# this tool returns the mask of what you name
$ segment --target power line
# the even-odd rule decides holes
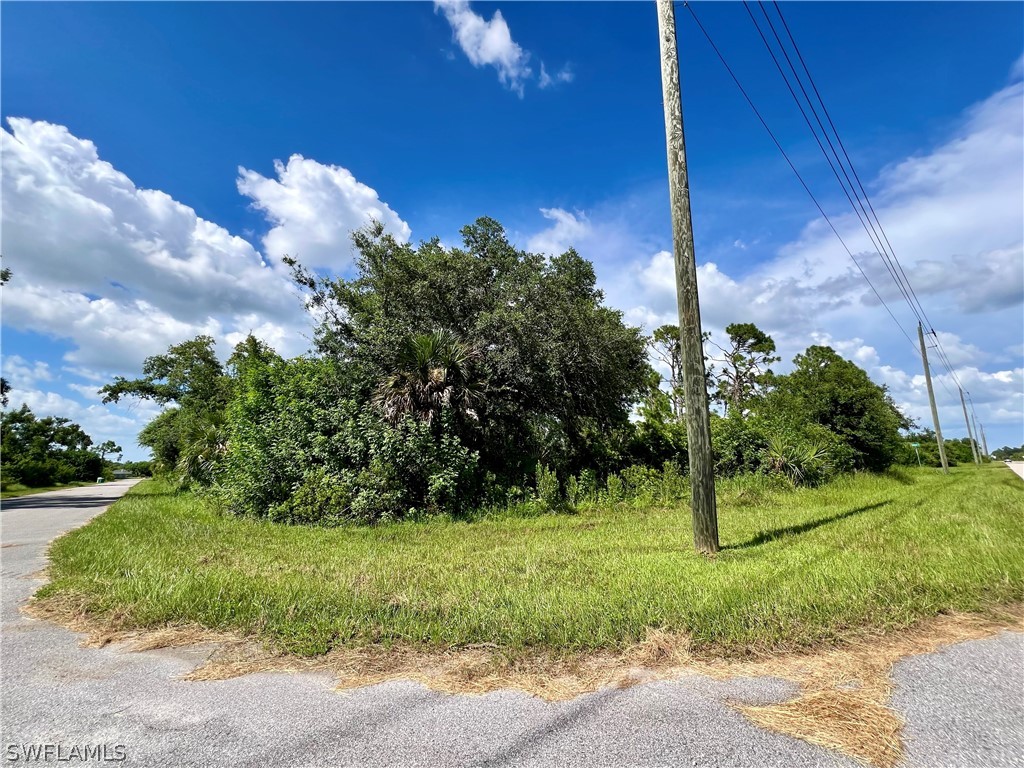
[[[735,84],[802,186],[834,233],[876,297],[916,352],[917,348],[910,336],[889,307],[837,229],[773,132],[704,26],[688,2],[684,5],[725,68]]]
[[[936,332],[933,330],[929,332],[935,337],[936,343],[936,348],[941,362],[956,383],[958,387],[962,389],[962,385],[948,356],[944,349],[941,347],[941,343]]]
[[[932,330],[929,332],[935,339],[936,344],[935,347],[937,351],[939,359],[943,366],[961,391],[966,392],[961,381],[958,376],[953,365],[946,352],[941,346],[941,342],[936,331]]]
[[[842,189],[869,239],[913,314],[934,336],[939,360],[960,387],[960,381],[922,304],[879,219],[865,187],[849,154],[777,0],[771,0],[801,67],[842,152],[841,158],[789,53],[785,44],[762,1],[758,0],[759,7],[778,46],[831,152],[826,150],[790,80],[762,28],[751,10],[748,0],[744,0],[744,7],[825,159]],[[856,184],[850,177],[851,172]]]
[[[890,241],[879,219],[864,185],[852,161],[825,103],[805,61],[779,5],[778,0],[773,0],[773,4],[796,54],[826,118],[833,132],[867,205],[890,252],[893,256],[906,285],[930,328],[931,324],[917,295],[899,260],[895,258],[895,253]]]
[[[943,362],[943,354],[937,345],[927,345],[929,349],[933,349],[936,350],[938,358],[949,371],[949,369],[945,362]],[[938,380],[943,387],[951,397],[955,397],[952,391],[942,378],[938,378]]]
[[[975,435],[976,441],[979,436],[979,423],[980,425],[980,431],[981,441],[978,445],[978,451],[988,459],[988,451],[983,449],[987,447],[987,446],[983,433],[983,425],[979,422],[970,393],[966,391],[968,402],[970,405],[971,416],[975,431]]]
[[[905,286],[883,245],[873,222],[859,196],[825,129],[781,40],[763,5],[758,4],[793,74],[793,78],[802,92],[843,174],[847,178],[845,182],[818,134],[778,57],[752,11],[749,2],[744,0],[743,4],[746,11],[813,137],[845,195],[867,236],[904,298],[919,321],[926,324],[924,319],[917,311]]]

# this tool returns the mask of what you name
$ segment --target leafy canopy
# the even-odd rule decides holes
[[[0,418],[0,454],[3,458],[3,481],[15,480],[30,486],[44,486],[76,480],[93,480],[103,472],[103,459],[92,450],[93,440],[80,426],[63,417],[49,416],[38,418],[26,404],[19,408],[4,412]]]
[[[729,340],[729,347],[717,346],[723,356],[714,359],[718,364],[716,399],[725,405],[727,410],[742,411],[745,406],[764,386],[770,379],[772,373],[768,366],[781,359],[774,355],[776,348],[774,340],[752,323],[734,323],[727,326],[725,330]]]
[[[909,427],[910,423],[894,404],[885,387],[874,383],[864,370],[826,346],[812,346],[794,358],[795,369],[788,375],[775,377],[773,390],[766,397],[761,409],[762,413],[813,423],[824,427],[842,440],[853,451],[854,468],[881,471],[890,466],[901,453],[903,441],[899,431]]]
[[[229,390],[223,367],[217,357],[213,337],[202,335],[169,347],[167,353],[149,357],[143,362],[143,377],[130,380],[120,376],[100,389],[104,403],[117,402],[122,398],[128,396],[151,400],[163,405],[173,403],[196,412],[223,410],[227,402]]]
[[[462,230],[463,247],[447,248],[437,239],[415,245],[398,243],[378,225],[354,233],[358,275],[351,280],[323,278],[289,259],[295,280],[309,291],[309,305],[324,318],[315,334],[319,352],[354,365],[368,395],[387,380],[408,393],[409,350],[423,334],[442,333],[469,353],[459,367],[461,381],[485,388],[486,394],[472,402],[475,417],[459,425],[460,440],[480,453],[485,466],[496,473],[520,476],[546,455],[558,458],[560,466],[577,469],[600,459],[617,429],[627,423],[631,408],[644,390],[649,369],[642,334],[623,323],[622,314],[604,305],[592,265],[572,250],[550,259],[514,248],[499,223],[483,217]]]

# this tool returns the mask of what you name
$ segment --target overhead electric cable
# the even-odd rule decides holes
[[[963,386],[948,355],[941,346],[941,342],[936,331],[933,330],[929,332],[935,338],[935,344],[940,361],[959,388],[962,390]]]
[[[944,379],[940,377],[935,377],[951,397],[955,397],[952,391],[946,383]],[[929,344],[927,348],[935,350],[941,362],[942,360],[943,354],[936,344]],[[949,370],[948,366],[943,361],[943,365]]]
[[[872,202],[840,135],[795,39],[777,0],[773,0],[773,4],[810,85],[826,118],[860,191],[870,211],[870,218],[873,218],[898,270],[926,324],[930,328],[931,324],[917,295],[902,265],[896,256],[891,243],[877,215]],[[828,135],[822,126],[823,132]]]
[[[835,138],[833,142],[787,48],[762,0],[758,0],[759,7],[778,46],[831,152],[826,150],[790,80],[763,29],[752,12],[748,1],[744,0],[744,7],[822,153],[845,194],[868,237],[911,311],[935,338],[937,357],[959,387],[959,378],[902,264],[899,260],[875,210],[869,195],[849,154],[777,0],[771,0],[808,83]],[[840,177],[836,163],[846,180]],[[842,152],[842,158],[836,148],[836,143]]]
[[[877,234],[865,219],[866,210],[860,200],[855,190],[851,191],[841,177],[831,157],[825,148],[790,80],[769,41],[753,13],[747,0],[744,0],[743,5],[769,54],[812,135],[852,208],[873,247],[917,319],[924,324],[930,326],[918,312],[913,303],[911,296]],[[777,32],[775,36],[792,70],[798,85],[804,93],[813,112],[813,107],[785,49]],[[759,5],[774,33],[774,27],[763,6]],[[849,178],[844,169],[843,173]]]
[[[810,198],[868,284],[874,294],[915,351],[918,351],[916,345],[883,298],[837,229],[773,132],[704,26],[688,2],[683,5],[688,11],[744,98]]]

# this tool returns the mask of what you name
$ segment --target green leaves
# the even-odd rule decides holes
[[[762,451],[766,467],[769,471],[785,476],[795,485],[814,485],[831,475],[828,450],[824,444],[811,441],[790,441],[781,435],[774,435],[768,439],[768,444]]]
[[[143,377],[131,380],[120,377],[100,389],[104,403],[115,402],[127,396],[153,400],[160,404],[175,403],[183,407],[197,411],[223,410],[229,394],[229,382],[215,353],[213,337],[201,335],[195,338],[170,347],[167,353],[146,358],[143,367]]]
[[[752,323],[733,323],[725,328],[730,342],[729,348],[718,347],[723,357],[714,359],[720,366],[717,376],[717,390],[716,397],[728,410],[742,413],[749,401],[762,391],[764,387],[771,379],[772,373],[768,366],[781,359],[774,355],[776,348],[774,340]]]
[[[39,487],[76,480],[92,481],[103,472],[103,460],[90,449],[94,441],[80,426],[66,418],[49,416],[38,419],[26,404],[17,409],[3,412],[0,418],[0,454],[3,458],[4,482],[17,481],[32,487]]]
[[[637,329],[624,325],[621,314],[604,306],[592,265],[572,250],[550,259],[515,249],[498,222],[484,218],[462,229],[463,246],[448,248],[435,239],[415,246],[398,243],[378,227],[363,229],[352,236],[359,253],[357,277],[349,280],[320,278],[292,260],[293,276],[321,320],[316,337],[319,352],[352,363],[369,396],[374,395],[390,424],[405,415],[434,422],[440,402],[447,402],[458,417],[455,427],[464,444],[479,452],[482,464],[505,482],[519,484],[544,454],[550,433],[561,435],[557,471],[577,471],[604,456],[646,385],[647,366],[644,341]],[[487,383],[478,394],[474,383]]]
[[[871,381],[866,372],[828,347],[812,346],[794,360],[796,367],[790,375],[776,377],[776,386],[765,404],[765,409],[802,415],[803,420],[826,427],[852,449],[854,467],[880,472],[890,466],[901,453],[900,429],[908,425],[906,418],[900,413],[884,388]]]
[[[361,385],[350,364],[327,359],[299,359],[288,361],[278,360],[250,366],[236,388],[236,394],[228,411],[230,434],[222,467],[218,474],[219,492],[229,509],[240,515],[269,518],[281,522],[333,525],[348,521],[377,522],[421,515],[457,514],[472,506],[477,498],[477,455],[462,444],[454,431],[451,406],[443,406],[432,423],[406,415],[389,424],[360,396]]]
[[[451,331],[441,330],[428,334],[420,334],[407,337],[399,361],[399,369],[387,376],[378,386],[373,400],[388,422],[395,426],[406,416],[433,424],[445,408],[450,408],[457,417],[479,421],[476,408],[484,402],[485,383],[475,376],[473,368],[480,356],[478,351],[462,343]]]

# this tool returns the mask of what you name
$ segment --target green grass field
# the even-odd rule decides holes
[[[472,522],[439,521],[330,529],[290,527],[224,516],[191,495],[176,495],[160,482],[147,480],[105,514],[52,545],[51,581],[39,595],[73,600],[93,616],[114,618],[121,627],[150,627],[187,622],[254,634],[297,654],[320,654],[339,644],[399,642],[445,647],[488,642],[513,651],[529,647],[567,651],[624,647],[654,628],[691,633],[694,648],[723,653],[792,648],[832,639],[862,628],[894,628],[949,610],[978,610],[1024,597],[1024,483],[1002,465],[955,468],[948,477],[929,469],[846,477],[817,490],[770,491],[754,477],[719,484],[722,553],[710,560],[694,554],[688,507],[594,506],[572,514],[487,518]]]

